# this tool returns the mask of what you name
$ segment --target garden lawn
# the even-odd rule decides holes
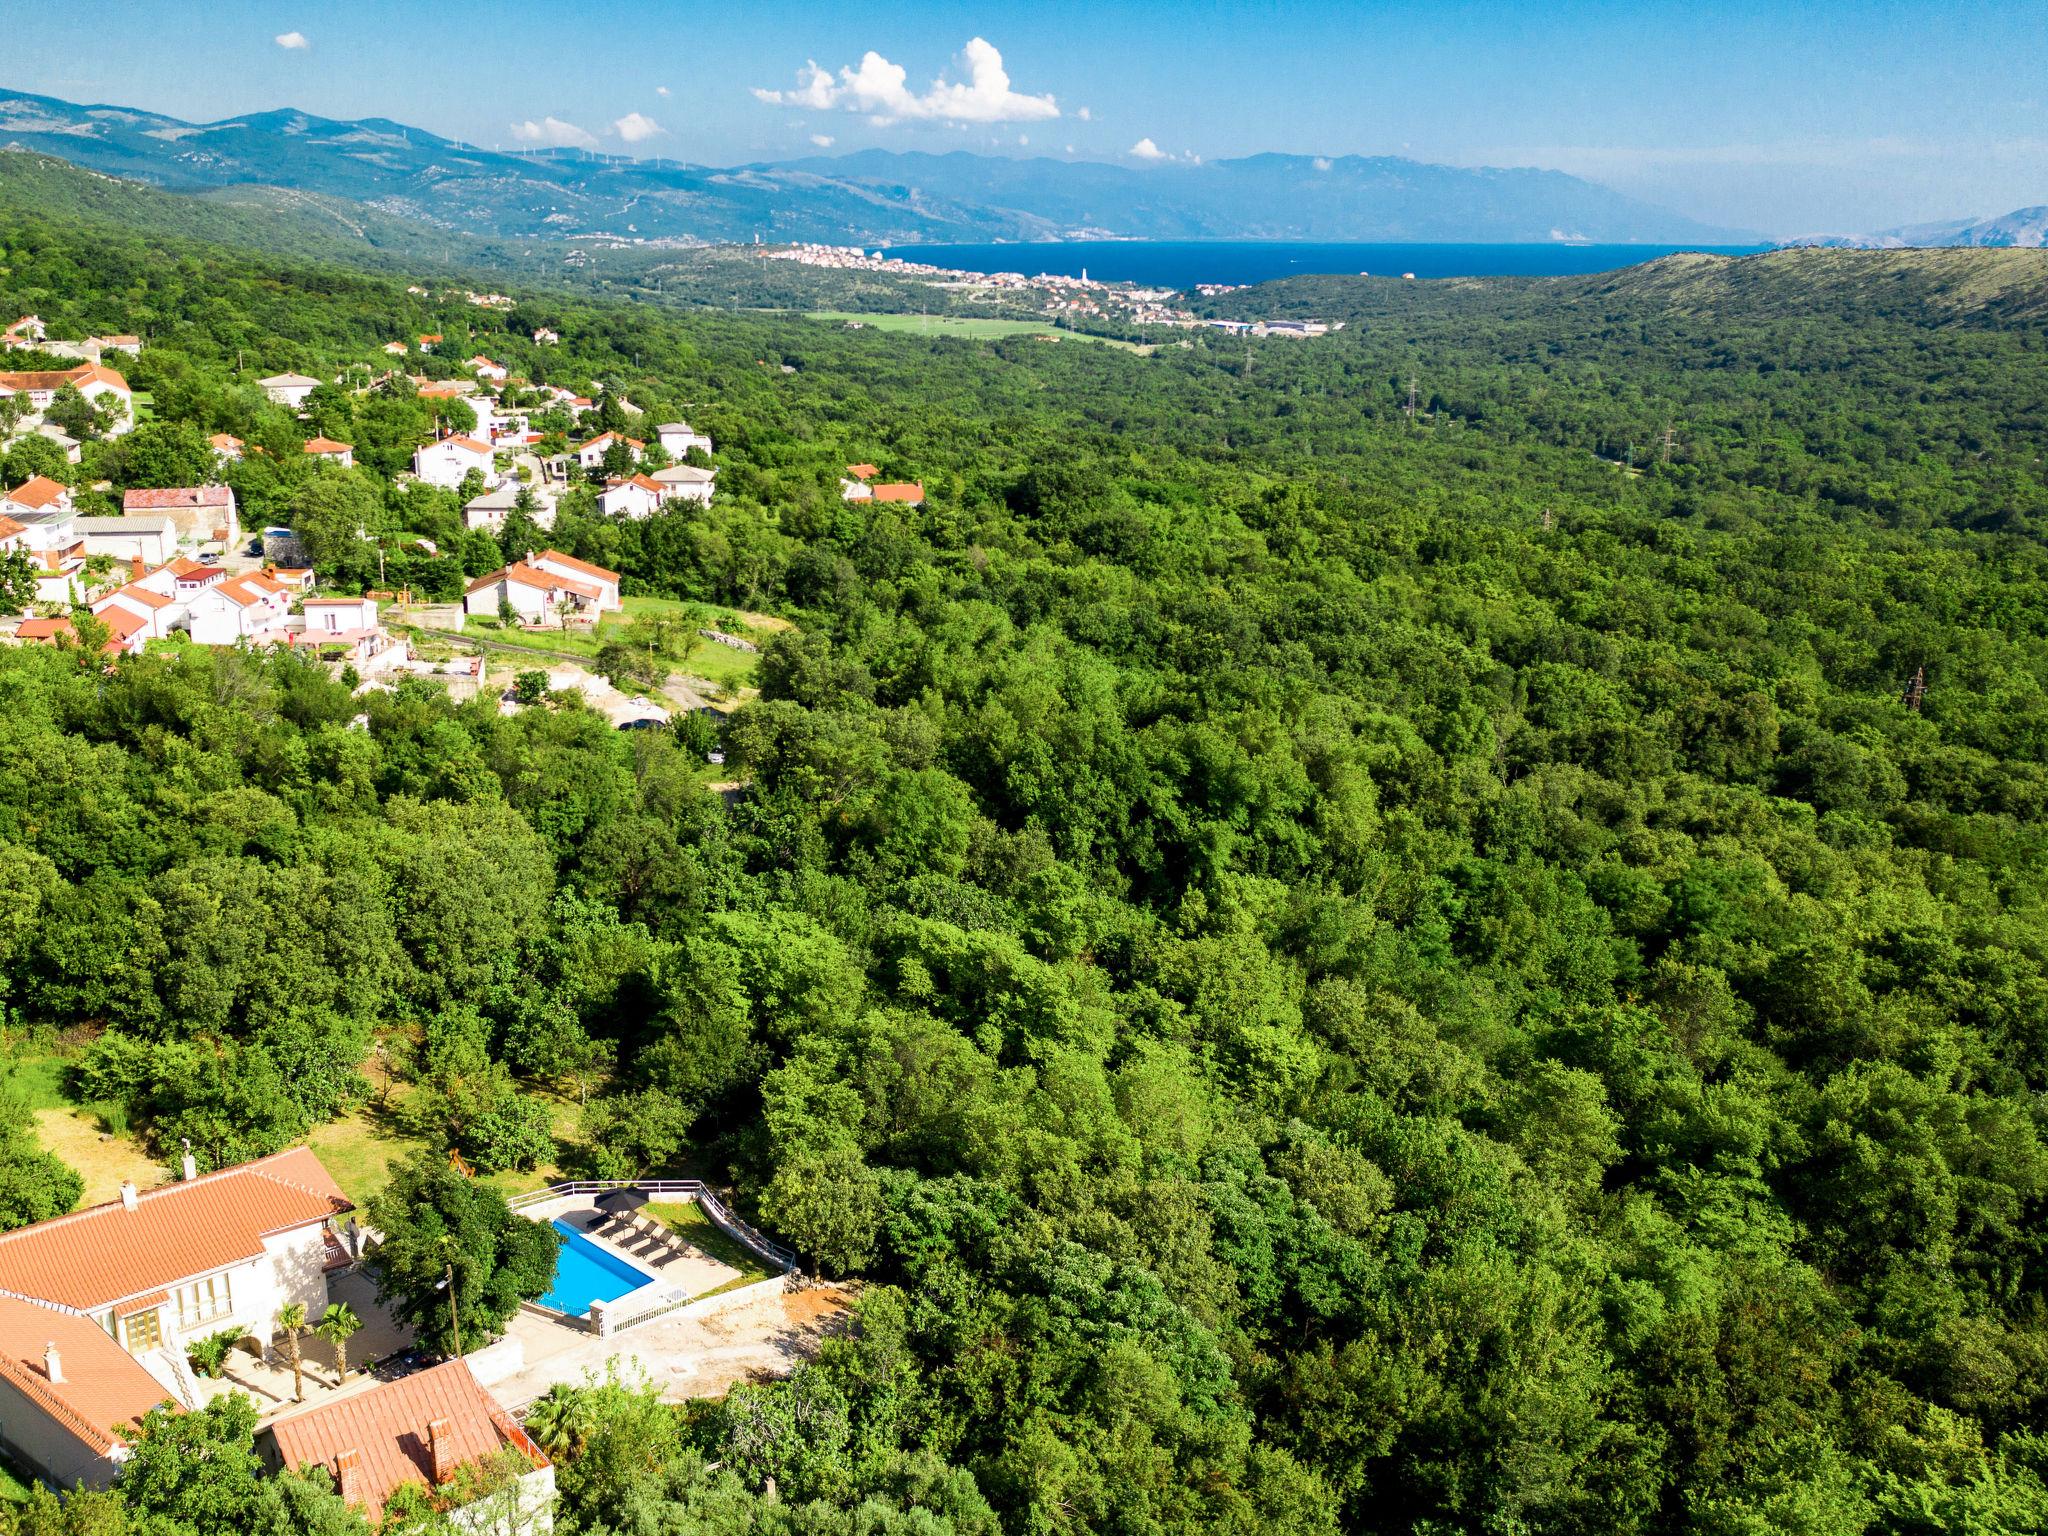
[[[713,1294],[774,1276],[779,1271],[763,1263],[760,1258],[714,1223],[694,1201],[680,1202],[651,1202],[644,1208],[647,1215],[661,1222],[687,1242],[712,1258],[738,1270],[740,1275],[707,1294]]]

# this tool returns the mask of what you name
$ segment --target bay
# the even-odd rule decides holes
[[[1069,276],[1186,289],[1202,283],[1245,284],[1311,274],[1398,276],[1412,272],[1418,279],[1478,276],[1551,276],[1595,273],[1634,265],[1682,250],[1701,250],[1730,255],[1750,254],[1768,247],[1628,244],[1574,244],[1316,243],[1273,241],[1075,241],[1069,242],[905,245],[888,249],[888,256],[962,270]]]

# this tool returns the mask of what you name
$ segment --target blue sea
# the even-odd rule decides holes
[[[1602,272],[1645,262],[1682,250],[1705,250],[1725,254],[1749,254],[1767,247],[1624,244],[1421,244],[1207,241],[1078,241],[1066,242],[897,246],[888,255],[961,270],[1078,276],[1184,289],[1203,283],[1244,284],[1310,274],[1398,276],[1412,272],[1418,279],[1475,276],[1554,276]]]

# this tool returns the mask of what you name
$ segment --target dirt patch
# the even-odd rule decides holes
[[[85,1186],[80,1203],[87,1206],[117,1199],[122,1181],[131,1180],[145,1190],[164,1181],[165,1169],[129,1137],[106,1135],[92,1116],[61,1108],[48,1108],[35,1112],[38,1141],[83,1178]]]

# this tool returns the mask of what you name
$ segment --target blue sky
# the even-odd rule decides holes
[[[200,121],[287,105],[333,117],[384,116],[489,146],[553,140],[714,164],[866,148],[962,148],[1097,159],[1214,158],[1263,150],[1401,155],[1460,164],[1533,165],[1573,171],[1704,219],[1779,234],[1872,227],[2048,203],[2048,33],[2040,0],[1804,4],[1608,3],[1151,3],[1123,0],[848,5],[625,0],[598,6],[501,0],[487,6],[352,0],[347,5],[190,0],[10,0],[0,84],[66,98],[138,106]]]

